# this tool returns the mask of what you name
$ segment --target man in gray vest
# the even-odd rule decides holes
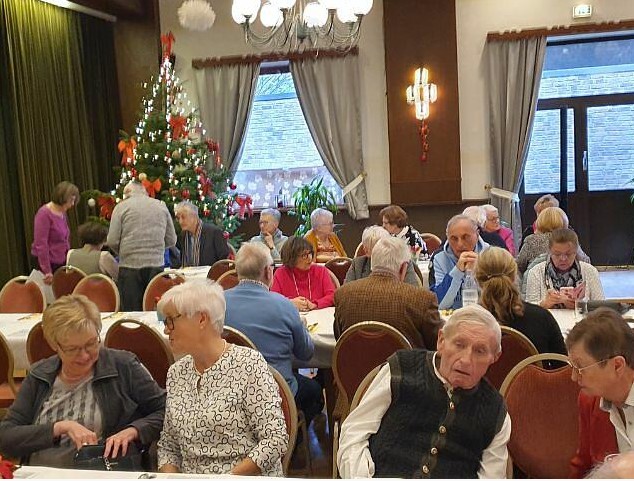
[[[499,324],[490,313],[479,305],[471,305],[455,311],[438,334],[437,351],[413,350],[401,350],[391,356],[370,385],[358,407],[352,411],[342,426],[337,462],[342,478],[382,477],[401,478],[506,478],[507,446],[511,431],[511,423],[501,396],[483,377],[490,365],[498,359],[501,353]]]

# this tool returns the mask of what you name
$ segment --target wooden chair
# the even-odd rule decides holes
[[[174,359],[172,351],[158,331],[139,321],[130,319],[121,319],[113,324],[107,332],[104,345],[109,348],[124,350],[134,353],[148,370],[152,376],[161,387],[165,389],[167,372]]]
[[[83,294],[96,304],[100,312],[119,312],[120,298],[118,288],[111,278],[103,274],[92,274],[87,276],[79,282],[73,291],[73,294]]]
[[[502,335],[501,340],[502,352],[499,360],[490,366],[485,376],[494,387],[499,390],[506,377],[513,368],[521,361],[531,356],[539,354],[538,350],[530,340],[522,333],[514,329],[507,326],[501,326]]]
[[[339,280],[337,276],[332,270],[328,269],[327,269],[329,276],[332,282],[335,289],[335,290],[339,288],[341,285]]]
[[[340,286],[344,283],[346,275],[352,263],[352,259],[347,257],[336,257],[326,262],[325,267],[335,274]]]
[[[143,301],[143,311],[156,311],[157,298],[159,298],[172,287],[181,284],[185,282],[185,278],[179,274],[171,273],[160,273],[152,278],[144,292]]]
[[[236,270],[233,269],[226,272],[219,277],[216,282],[225,290],[230,289],[238,285],[239,281]]]
[[[439,237],[434,234],[430,233],[421,233],[421,236],[427,246],[427,251],[431,254],[436,250],[442,245],[442,241]]]
[[[416,262],[412,262],[413,269],[415,273],[418,280],[418,283],[419,287],[423,287],[425,284],[423,276],[421,271],[419,267]]]
[[[0,291],[0,313],[42,313],[46,305],[45,297],[41,289],[35,282],[29,281],[27,276],[17,276],[7,282]]]
[[[56,354],[52,347],[50,346],[45,338],[42,327],[42,322],[40,321],[31,328],[27,337],[26,348],[27,357],[30,365],[34,364],[40,360],[50,357]]]
[[[235,260],[237,252],[236,248],[228,241],[227,240],[227,244],[229,251],[229,256],[228,258],[232,260]]]
[[[0,332],[0,410],[4,411],[10,407],[13,403],[18,390],[13,378],[14,368],[14,360],[12,352],[5,337]]]
[[[76,267],[69,265],[65,265],[57,269],[53,275],[52,287],[53,293],[56,299],[65,295],[71,294],[76,286],[87,275],[83,271]]]
[[[250,339],[250,338],[240,331],[232,327],[224,325],[223,330],[222,337],[228,342],[240,346],[247,347],[253,349],[257,351],[258,350],[254,343]]]
[[[355,250],[354,257],[356,257],[365,256],[366,254],[365,249],[362,243],[359,243],[356,249]]]
[[[580,388],[571,378],[571,369],[569,365],[553,370],[546,370],[534,364],[543,361],[567,361],[567,357],[559,354],[542,354],[523,359],[508,375],[499,389],[507,404],[507,410],[513,422],[511,437],[508,446],[509,453],[515,465],[530,478],[567,478],[569,474],[569,463],[578,446],[578,406],[577,401]]]
[[[226,272],[231,270],[235,270],[235,261],[228,259],[223,259],[214,263],[210,268],[208,272],[207,277],[212,280],[217,281],[220,276]]]
[[[298,430],[298,413],[294,397],[287,383],[281,374],[274,367],[268,366],[274,378],[277,383],[282,402],[281,405],[286,425],[287,433],[289,438],[287,450],[282,459],[282,463],[284,476],[288,476],[288,470],[292,456],[295,447]]]

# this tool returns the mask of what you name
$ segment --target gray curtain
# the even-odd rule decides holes
[[[352,54],[341,57],[322,57],[291,60],[290,67],[301,108],[318,151],[326,167],[336,181],[344,189],[344,199],[350,216],[354,219],[367,219],[369,215],[362,151],[358,56]]]
[[[194,70],[195,85],[199,99],[201,120],[208,136],[219,142],[221,158],[225,166],[232,171],[236,171],[243,146],[245,135],[252,106],[260,70],[260,62],[211,66]]]
[[[487,44],[486,52],[488,67],[488,86],[492,165],[492,186],[518,194],[522,181],[538,99],[539,87],[542,73],[547,41],[546,37],[535,37],[510,40],[494,40]],[[511,197],[493,195],[491,201],[498,208],[501,218],[508,222],[514,233],[516,248],[521,240],[522,228],[519,203]]]

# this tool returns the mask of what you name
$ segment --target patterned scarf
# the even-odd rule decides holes
[[[554,289],[559,290],[563,287],[576,287],[582,279],[580,266],[576,258],[571,268],[565,272],[558,272],[549,256],[545,271],[545,281],[547,288],[550,284]],[[558,304],[552,307],[555,308],[565,308],[564,304]]]
[[[197,266],[199,265],[202,225],[202,221],[199,220],[194,234],[193,235],[189,232],[185,232],[185,235],[183,249],[183,263],[182,267]]]

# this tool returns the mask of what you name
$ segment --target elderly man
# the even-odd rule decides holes
[[[362,401],[343,423],[338,454],[338,466],[343,478],[380,477],[403,478],[504,478],[508,455],[506,446],[511,432],[511,424],[501,395],[487,382],[482,379],[490,365],[498,359],[501,353],[499,324],[489,312],[476,304],[455,311],[438,335],[437,351],[403,350],[396,352],[380,370],[363,397]]]
[[[438,330],[442,323],[438,311],[437,301],[434,295],[425,288],[403,283],[411,258],[409,246],[401,239],[392,237],[380,238],[371,251],[371,272],[368,277],[346,283],[336,290],[334,300],[335,309],[334,330],[335,338],[339,338],[345,330],[355,324],[366,321],[380,321],[390,325],[401,331],[414,347],[431,348],[435,345]]]
[[[163,270],[165,249],[175,246],[176,236],[172,219],[165,203],[157,199],[149,197],[144,187],[139,183],[132,181],[124,189],[125,200],[117,204],[113,212],[107,238],[107,244],[119,257],[119,272],[117,282],[121,298],[121,311],[141,311],[144,291],[152,278]]]
[[[181,232],[178,238],[177,246],[181,254],[181,267],[198,266],[209,266],[222,259],[226,259],[229,255],[229,249],[221,229],[210,223],[203,223],[198,214],[198,207],[189,201],[184,201],[174,206],[175,216],[181,228]]]
[[[242,246],[236,255],[236,268],[239,280],[239,285],[225,292],[226,305],[225,324],[239,330],[252,340],[265,359],[283,375],[295,397],[298,407],[304,411],[307,423],[323,409],[322,387],[318,382],[293,372],[292,365],[293,357],[305,361],[312,357],[314,349],[312,340],[299,315],[297,308],[285,296],[269,291],[273,276],[273,262],[269,249],[258,243],[247,243]]]
[[[437,251],[432,257],[431,262],[430,283],[431,289],[438,296],[440,309],[456,309],[462,306],[462,294],[461,290],[466,270],[473,270],[479,253],[490,246],[479,237],[477,222],[465,215],[456,215],[449,220],[446,231],[447,240],[443,245],[441,251]]]
[[[250,240],[250,242],[258,242],[264,244],[269,250],[274,261],[281,261],[280,252],[283,245],[288,238],[282,232],[279,228],[279,224],[281,216],[280,212],[276,209],[264,209],[260,214],[259,222],[260,234],[253,236]]]

